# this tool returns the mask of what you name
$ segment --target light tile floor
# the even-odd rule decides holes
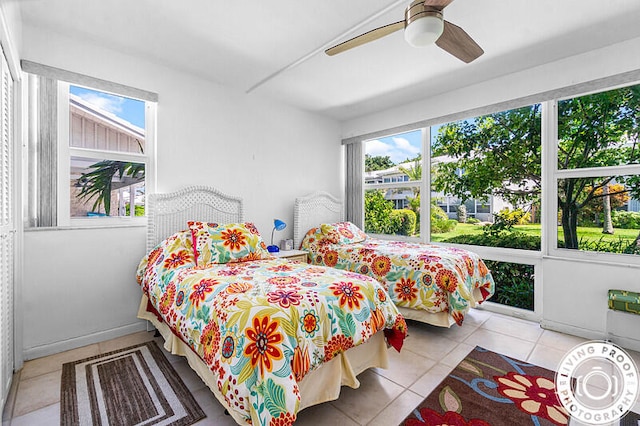
[[[360,389],[344,387],[338,400],[308,408],[300,412],[296,425],[341,425],[345,426],[368,425],[396,425],[437,386],[442,379],[477,345],[554,370],[567,351],[585,339],[541,329],[538,324],[482,310],[475,309],[469,313],[463,326],[445,329],[409,321],[409,333],[401,353],[390,350],[390,369],[370,369],[359,375]],[[152,332],[141,332],[97,344],[26,362],[20,374],[12,415],[3,417],[3,426],[59,425],[59,396],[62,364],[150,340],[154,338]],[[198,425],[234,425],[232,418],[224,414],[224,409],[200,379],[188,366],[184,358],[165,353],[168,358],[207,415]],[[628,351],[639,366],[640,353]],[[640,412],[640,403],[636,403],[633,411]],[[12,412],[8,407],[5,414]]]

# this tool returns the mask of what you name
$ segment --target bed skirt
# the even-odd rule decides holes
[[[340,393],[340,388],[344,385],[356,389],[361,385],[356,376],[368,368],[388,368],[387,346],[384,338],[384,334],[382,330],[373,335],[367,343],[352,348],[307,374],[302,381],[298,383],[301,399],[300,410],[315,405],[337,399]],[[176,336],[166,324],[160,321],[154,313],[147,311],[148,297],[143,293],[138,312],[138,318],[150,321],[165,339],[164,348],[172,354],[186,357],[189,365],[198,375],[214,394],[223,407],[227,408],[225,400],[218,389],[215,377],[206,365],[189,346]],[[240,414],[232,410],[227,410],[238,424],[246,424]]]
[[[443,327],[450,327],[457,322],[455,321],[448,311],[443,311],[435,313],[428,312],[423,310],[411,309],[399,306],[398,309],[405,319],[409,319],[436,326]],[[484,299],[479,289],[475,288],[472,293],[473,299],[469,301],[470,303],[470,307],[473,308],[479,305],[478,301]]]

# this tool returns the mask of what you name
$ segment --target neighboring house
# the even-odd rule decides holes
[[[409,181],[409,176],[400,170],[400,167],[410,168],[413,163],[404,163],[387,169],[369,172],[365,172],[365,184],[374,184],[395,183]],[[394,209],[403,209],[408,207],[408,197],[414,197],[414,193],[409,187],[405,190],[397,189],[388,189],[385,193],[385,199],[392,201],[394,204]]]
[[[496,196],[490,196],[487,201],[479,200],[471,198],[464,201],[467,211],[467,217],[473,217],[484,222],[493,222],[494,217],[493,214],[503,209],[507,208],[512,209],[513,205],[501,198]],[[365,184],[377,184],[407,182],[411,179],[400,168],[409,169],[413,166],[413,162],[405,162],[387,169],[367,172],[365,174]],[[431,197],[436,199],[436,204],[445,211],[450,219],[457,219],[457,209],[461,204],[461,200],[456,197],[439,192],[431,191]],[[392,201],[395,209],[402,209],[408,207],[408,198],[415,197],[413,192],[409,187],[405,190],[397,189],[387,189],[385,193],[385,199]],[[431,160],[433,165],[443,161],[443,157],[437,157]]]
[[[75,95],[69,93],[70,115],[70,147],[125,152],[139,153],[145,148],[145,131],[131,123],[118,117],[113,114],[87,102]],[[111,216],[126,216],[126,205],[144,205],[144,183],[126,177],[120,178],[116,175],[112,181]],[[87,158],[71,157],[70,172],[71,217],[80,217],[104,212],[103,207],[97,212],[92,211],[93,200],[85,202],[77,198],[82,186],[78,180],[84,172],[89,171],[91,166],[100,160]]]

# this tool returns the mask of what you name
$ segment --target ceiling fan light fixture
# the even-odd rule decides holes
[[[444,28],[444,22],[440,13],[430,13],[426,12],[414,18],[407,23],[404,32],[404,36],[407,43],[414,47],[424,47],[432,44],[442,35]]]

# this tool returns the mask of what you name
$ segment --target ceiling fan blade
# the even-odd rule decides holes
[[[447,52],[466,63],[471,62],[481,56],[484,52],[482,48],[461,28],[445,20],[443,33],[436,42],[438,46]]]
[[[425,6],[430,7],[436,8],[441,10],[443,9],[451,3],[454,1],[452,0],[426,0],[424,3]]]
[[[374,29],[351,39],[325,50],[325,53],[330,56],[343,52],[347,50],[361,45],[378,39],[404,28],[405,22],[403,20]]]

